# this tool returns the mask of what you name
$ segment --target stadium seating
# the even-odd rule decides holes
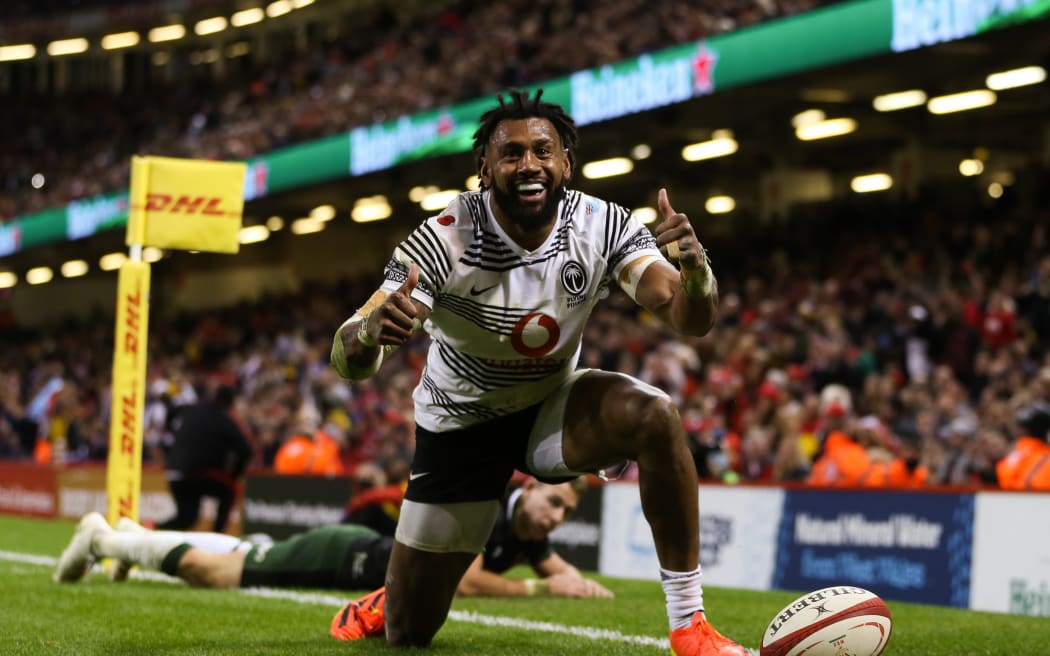
[[[1035,165],[1018,176],[1001,203],[987,203],[961,184],[889,203],[830,202],[794,210],[791,222],[771,224],[744,240],[731,233],[703,237],[714,261],[722,296],[719,326],[706,339],[676,339],[638,313],[624,295],[615,294],[601,305],[588,329],[582,364],[620,369],[665,388],[677,399],[703,477],[724,480],[795,480],[807,478],[824,435],[838,429],[859,440],[874,458],[910,461],[928,472],[923,484],[980,485],[994,482],[995,444],[1015,437],[1014,410],[1031,399],[1050,396],[1050,267],[1046,245],[1047,169]],[[277,56],[230,67],[222,74],[188,64],[176,84],[134,83],[121,94],[90,88],[20,98],[0,104],[0,217],[17,215],[127,185],[127,158],[132,152],[237,159],[395,116],[588,67],[807,8],[811,3],[709,3],[705,11],[679,3],[620,1],[561,4],[466,3],[407,14],[337,16],[328,35]],[[348,305],[367,296],[374,281],[363,278],[311,286],[222,309],[167,315],[151,325],[150,397],[147,406],[146,460],[159,461],[170,408],[191,401],[215,379],[239,383],[242,415],[256,439],[255,465],[270,466],[285,439],[318,429],[335,411],[349,416],[341,455],[348,468],[375,460],[395,482],[405,473],[411,452],[412,405],[409,392],[420,370],[426,342],[418,338],[383,369],[377,381],[347,386],[325,364],[333,328],[345,318]],[[103,458],[106,451],[112,319],[105,311],[46,326],[22,326],[0,301],[0,457],[29,459],[44,439],[55,462]],[[28,177],[40,169],[51,181],[40,190],[29,188]],[[480,35],[494,35],[499,51],[480,50]],[[28,18],[37,4],[19,3]]]
[[[503,87],[533,82],[808,9],[816,0],[689,4],[664,0],[654,3],[620,0],[613,2],[534,3],[516,4],[473,2],[407,5],[415,11],[354,7],[318,11],[306,25],[295,27],[310,38],[297,43],[292,29],[265,37],[266,52],[234,58],[220,68],[194,59],[202,46],[172,48],[162,67],[141,53],[107,55],[128,58],[119,94],[112,91],[113,81],[104,75],[91,86],[75,81],[60,89],[54,80],[40,80],[31,64],[5,64],[20,67],[0,105],[0,221],[127,186],[129,157],[135,153],[215,159],[243,159],[280,147],[416,111],[488,94]],[[111,3],[44,3],[51,11],[29,3],[16,3],[26,15]],[[31,178],[42,173],[44,185],[35,189]]]

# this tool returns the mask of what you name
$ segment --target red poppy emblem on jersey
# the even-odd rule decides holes
[[[549,354],[557,344],[560,337],[560,327],[554,318],[542,313],[534,312],[525,316],[514,326],[511,336],[511,344],[518,353],[530,358],[539,358]]]
[[[452,225],[455,221],[455,217],[452,215],[444,215],[436,219],[437,222],[443,226],[447,226]]]

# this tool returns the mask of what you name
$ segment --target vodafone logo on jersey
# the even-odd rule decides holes
[[[512,331],[511,338],[511,344],[518,353],[530,358],[540,358],[551,352],[558,343],[560,336],[560,327],[554,317],[538,312],[534,312],[527,315],[517,322]]]
[[[437,218],[436,221],[441,225],[446,227],[452,225],[455,221],[455,217],[452,215],[444,215]]]

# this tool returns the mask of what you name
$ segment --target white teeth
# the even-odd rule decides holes
[[[523,184],[519,184],[516,189],[520,192],[533,192],[542,191],[544,187],[541,183],[527,183]]]

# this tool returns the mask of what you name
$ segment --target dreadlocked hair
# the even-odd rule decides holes
[[[488,110],[480,116],[480,125],[473,137],[473,146],[479,170],[484,150],[500,121],[533,118],[541,118],[550,121],[558,133],[563,145],[568,152],[570,164],[575,166],[575,153],[578,142],[578,134],[575,122],[560,105],[541,101],[544,90],[540,87],[530,99],[528,90],[511,89],[506,92],[510,97],[509,103],[501,92],[496,96],[500,106]]]

